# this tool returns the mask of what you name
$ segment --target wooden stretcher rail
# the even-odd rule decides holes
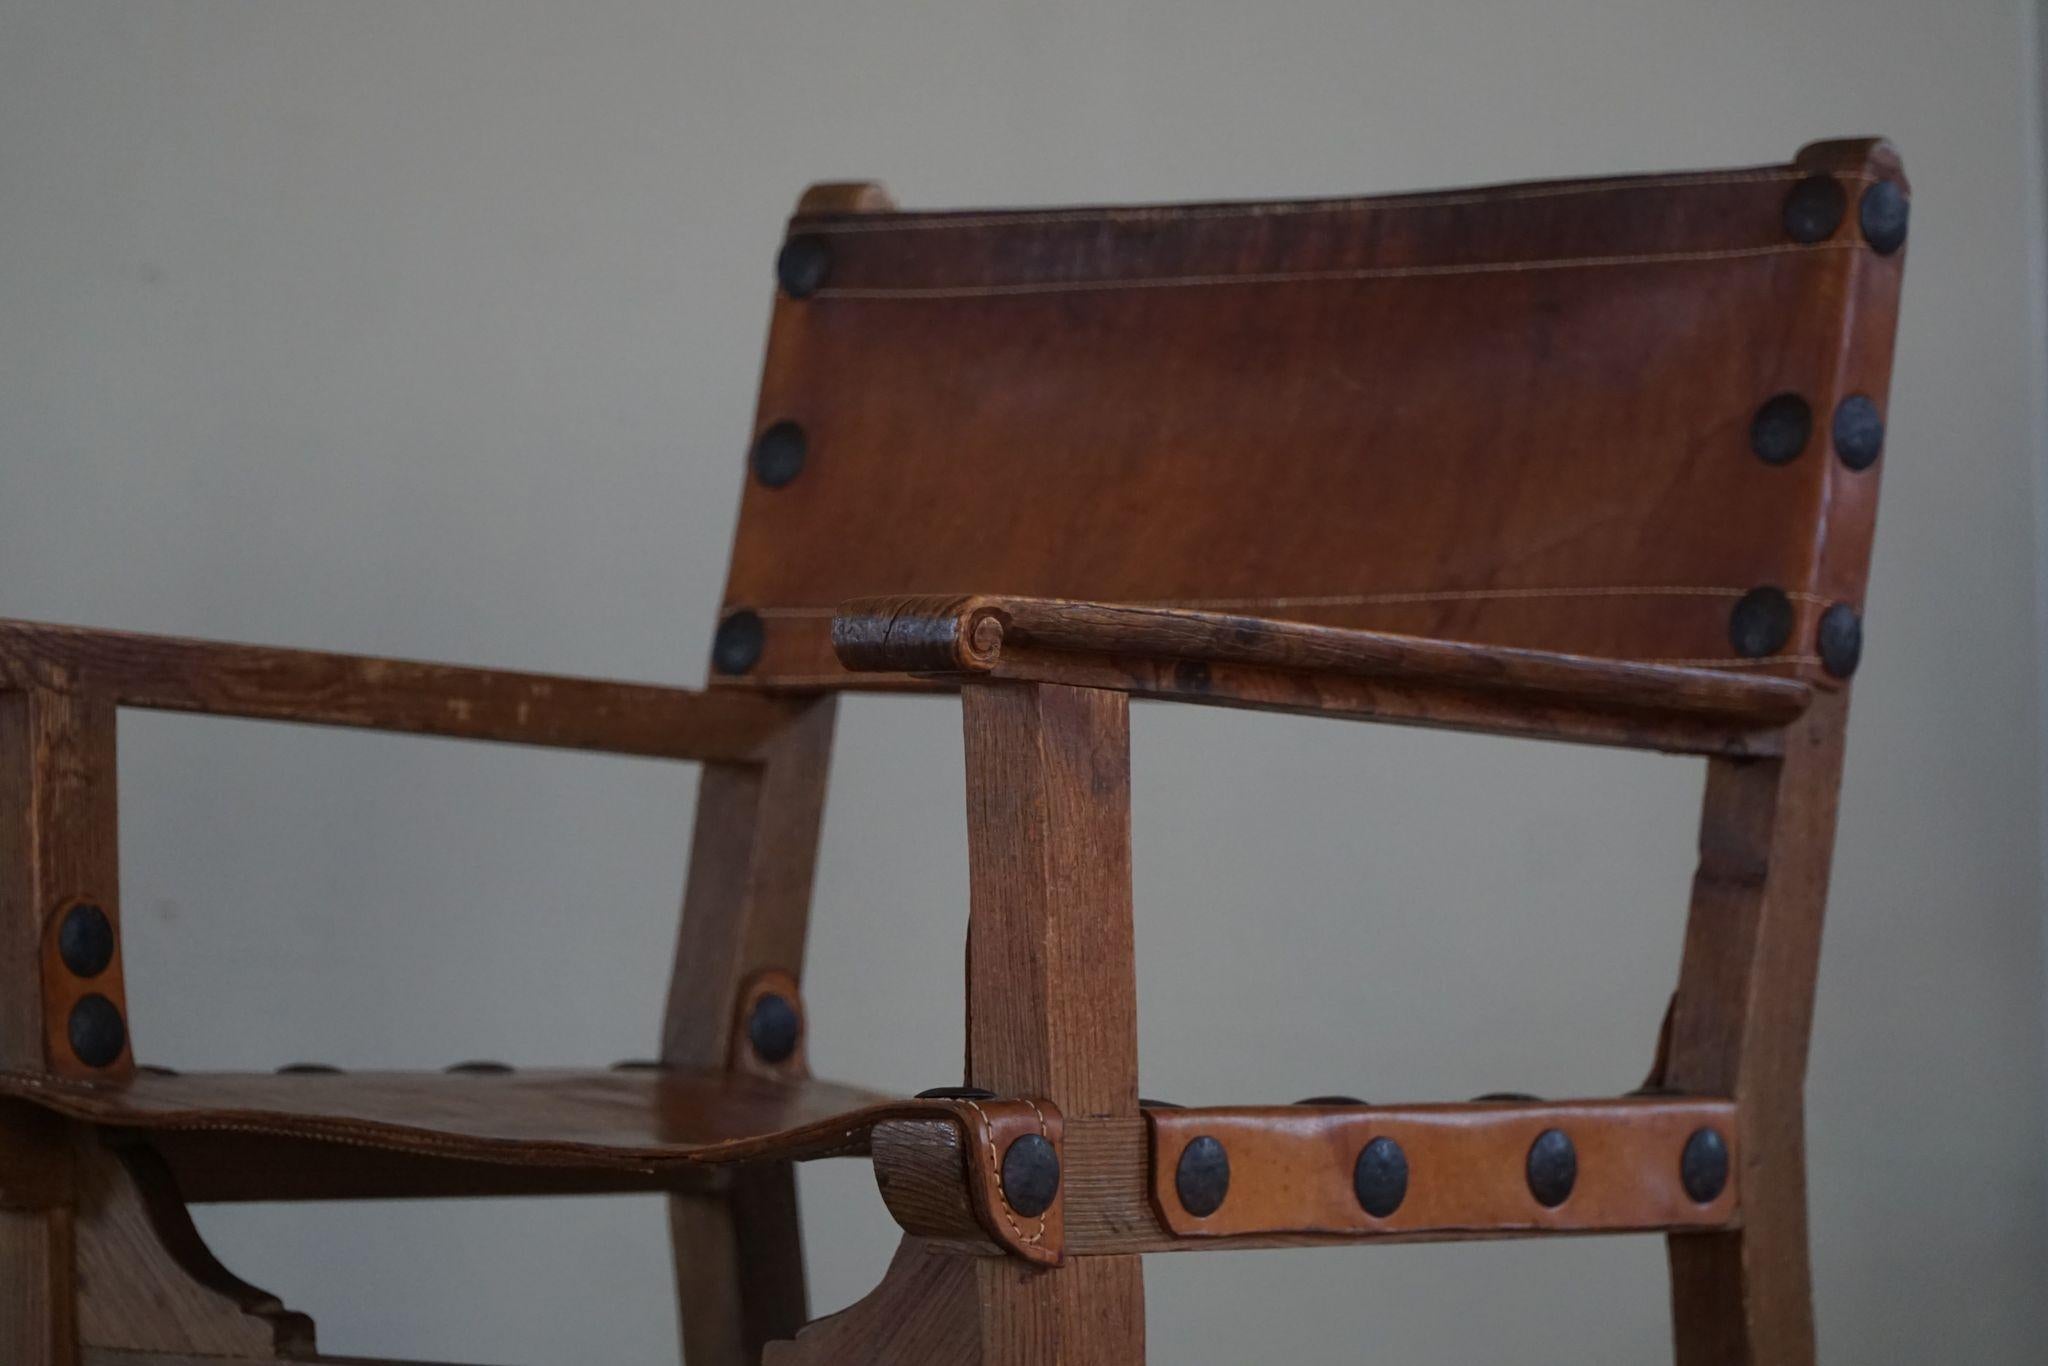
[[[379,730],[703,762],[747,762],[795,716],[800,704],[730,691],[712,693],[667,687],[105,631],[18,621],[0,621],[0,690],[33,688],[109,696],[120,706]]]
[[[1400,1106],[1305,1106],[1189,1109],[1148,1108],[1140,1119],[1069,1119],[1065,1131],[1064,1248],[1069,1255],[1332,1244],[1362,1240],[1404,1242],[1607,1233],[1712,1231],[1740,1224],[1739,1158],[1734,1102],[1717,1098],[1644,1097],[1568,1102],[1514,1102]],[[877,1128],[872,1145],[884,1200],[905,1231],[975,1250],[980,1228],[959,1191],[961,1163],[972,1163],[954,1135],[922,1122],[890,1122]]]
[[[835,652],[848,669],[1065,683],[1189,701],[1343,715],[1687,752],[1748,754],[1779,752],[1779,730],[1807,709],[1812,689],[1795,679],[1570,655],[1175,609],[972,595],[863,599],[844,604],[832,626]]]

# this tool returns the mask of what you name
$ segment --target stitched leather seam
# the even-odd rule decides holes
[[[1477,205],[1645,189],[1798,181],[1811,173],[1790,167],[1784,170],[1752,173],[1708,173],[1696,176],[1654,177],[1589,182],[1486,193],[1373,197],[1206,206],[1121,206],[1093,209],[951,216],[866,217],[805,224],[804,231],[818,233],[868,233],[1113,222],[1131,223],[1265,217],[1358,211],[1377,212]],[[1834,177],[1848,184],[1872,184],[1878,177],[1863,174]]]
[[[1579,588],[1518,588],[1471,590],[1418,590],[1369,594],[1251,598],[1140,600],[1109,605],[1203,610],[1258,607],[1316,607],[1394,605],[1438,602],[1539,599],[1585,597],[1682,596],[1740,598],[1751,589],[1737,587],[1615,586]],[[761,618],[831,618],[840,610],[835,606],[765,606],[752,609]],[[1787,590],[1789,600],[1822,606],[1834,600],[1823,595]]]
[[[1766,246],[1679,252],[1570,257],[1520,261],[1306,271],[1021,282],[1006,284],[878,287],[828,287],[817,290],[812,300],[929,300],[1006,297],[1200,287],[1340,282],[1533,272],[1616,266],[1699,263],[1763,258],[1810,252],[1863,250],[1860,241],[1835,241],[1812,244],[1775,244]]]
[[[1004,1218],[1018,1239],[1026,1245],[1035,1245],[1041,1241],[1046,1231],[1046,1219],[1041,1215],[1037,1221],[1038,1230],[1027,1237],[1015,1217],[1003,1185],[1001,1170],[994,1145],[994,1127],[987,1114],[975,1100],[964,1101],[981,1118],[984,1134],[984,1141],[990,1172],[998,1194]],[[1027,1099],[1025,1103],[1029,1104],[1037,1120],[1041,1137],[1050,1140],[1044,1115],[1035,1102]]]

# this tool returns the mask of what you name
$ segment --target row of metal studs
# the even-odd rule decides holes
[[[1410,1173],[1406,1153],[1396,1139],[1379,1134],[1362,1145],[1353,1167],[1353,1194],[1363,1212],[1377,1220],[1392,1216],[1406,1200]],[[1198,1219],[1212,1216],[1227,1199],[1231,1180],[1229,1156],[1221,1140],[1201,1134],[1184,1146],[1175,1169],[1175,1191],[1185,1212]],[[1553,1127],[1536,1136],[1525,1157],[1525,1179],[1532,1197],[1545,1208],[1557,1208],[1570,1197],[1579,1174],[1575,1146],[1566,1131]],[[1680,1155],[1678,1176],[1687,1196],[1699,1204],[1710,1204],[1725,1189],[1729,1168],[1726,1140],[1718,1130],[1706,1126],[1690,1135]]]

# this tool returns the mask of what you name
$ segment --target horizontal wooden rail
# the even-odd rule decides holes
[[[1717,1098],[1642,1097],[1570,1102],[1480,1102],[1453,1105],[1148,1108],[1139,1119],[1068,1119],[1062,1144],[1065,1253],[1081,1255],[1380,1241],[1443,1241],[1599,1233],[1708,1231],[1735,1226],[1741,1215],[1734,1102]],[[964,1187],[958,1126],[911,1120],[878,1125],[871,1144],[884,1201],[905,1230],[976,1252],[995,1253]],[[1183,1195],[1184,1172],[1207,1153],[1207,1186]]]
[[[1687,752],[1745,754],[1780,752],[1779,730],[1808,707],[1812,690],[1799,680],[1718,670],[1603,659],[1175,609],[972,595],[855,600],[844,605],[833,623],[834,650],[848,669],[1057,682],[1188,701],[1338,715]]]
[[[667,687],[105,631],[17,621],[0,621],[0,689],[41,689],[102,695],[128,707],[368,729],[701,762],[746,762],[799,711],[801,703],[731,691],[711,693]]]

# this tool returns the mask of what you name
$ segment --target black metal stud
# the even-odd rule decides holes
[[[1758,658],[1768,656],[1781,650],[1790,638],[1794,623],[1794,611],[1789,598],[1780,588],[1767,586],[1753,589],[1738,600],[1730,616],[1728,639],[1736,653],[1746,658]]]
[[[741,609],[730,614],[722,620],[715,634],[712,656],[713,667],[719,674],[736,675],[747,673],[759,661],[764,643],[764,628],[761,618],[753,610]]]
[[[1878,459],[1884,443],[1884,421],[1874,401],[1865,395],[1851,394],[1838,404],[1832,420],[1832,440],[1838,456],[1849,469],[1859,471],[1866,469]]]
[[[1202,1135],[1187,1143],[1178,1161],[1175,1178],[1176,1193],[1185,1211],[1196,1218],[1205,1218],[1221,1207],[1228,1193],[1230,1178],[1230,1164],[1224,1145],[1212,1136]]]
[[[1303,1098],[1292,1103],[1297,1106],[1362,1106],[1366,1104],[1364,1100],[1353,1096],[1332,1094]]]
[[[1907,236],[1910,205],[1898,182],[1883,179],[1869,186],[1859,200],[1859,224],[1866,241],[1880,255],[1893,254],[1905,241]]]
[[[1577,1164],[1575,1148],[1569,1136],[1559,1129],[1549,1129],[1539,1135],[1530,1147],[1526,1162],[1526,1173],[1529,1189],[1538,1202],[1549,1209],[1562,1204],[1571,1194],[1576,1182]]]
[[[344,1072],[342,1068],[326,1064],[301,1062],[284,1065],[276,1069],[276,1074],[281,1076],[338,1075]]]
[[[759,435],[753,449],[751,463],[756,479],[768,488],[780,488],[792,482],[802,471],[807,453],[807,440],[804,428],[792,421],[778,421],[767,428]]]
[[[445,1069],[446,1073],[460,1075],[501,1075],[513,1073],[514,1069],[508,1064],[499,1061],[481,1060],[470,1060],[451,1065]]]
[[[1785,232],[1795,241],[1808,244],[1824,241],[1832,236],[1842,221],[1846,208],[1846,196],[1841,183],[1829,175],[1815,174],[1804,178],[1792,186],[1782,205],[1782,221]]]
[[[776,265],[778,280],[783,290],[792,298],[801,299],[807,297],[823,286],[830,272],[830,251],[823,238],[813,235],[800,235],[788,239],[778,253]]]
[[[749,1014],[746,1027],[749,1042],[757,1056],[768,1063],[782,1063],[794,1054],[801,1036],[801,1021],[795,1006],[785,997],[771,992],[758,997]]]
[[[1040,1134],[1025,1134],[1012,1141],[1004,1153],[1001,1166],[1002,1189],[1005,1200],[1011,1209],[1027,1218],[1037,1218],[1050,1208],[1059,1189],[1061,1175],[1058,1154],[1052,1143]]]
[[[1723,1135],[1713,1128],[1701,1128],[1691,1135],[1682,1151],[1680,1171],[1682,1185],[1690,1198],[1700,1204],[1709,1204],[1719,1196],[1725,1187],[1729,1172],[1729,1154]]]
[[[1367,1143],[1360,1153],[1354,1168],[1354,1191],[1360,1207],[1373,1218],[1384,1218],[1395,1212],[1404,1201],[1408,1186],[1409,1169],[1405,1153],[1396,1140],[1380,1135]]]
[[[1806,400],[1796,393],[1779,393],[1766,401],[1754,413],[1750,429],[1750,443],[1753,453],[1767,464],[1775,466],[1785,465],[1799,456],[1807,446],[1812,430],[1812,411]]]
[[[115,947],[115,936],[111,921],[100,906],[82,901],[70,908],[59,927],[58,946],[60,956],[67,970],[81,978],[92,978],[104,971],[112,961]]]
[[[1818,635],[1818,649],[1824,670],[1833,677],[1845,680],[1854,674],[1859,664],[1863,641],[1862,623],[1859,614],[1848,603],[1836,603],[1829,606],[1821,616]]]
[[[960,1086],[930,1088],[915,1094],[917,1099],[972,1100],[979,1101],[995,1099],[995,1092],[981,1088]]]
[[[1517,1103],[1538,1102],[1541,1098],[1530,1093],[1514,1092],[1490,1092],[1473,1098],[1473,1103]]]
[[[104,995],[90,994],[80,999],[71,1010],[67,1024],[68,1041],[74,1055],[89,1068],[105,1068],[120,1057],[126,1045],[125,1023],[118,1007]]]
[[[628,1059],[614,1063],[609,1070],[616,1072],[629,1072],[660,1071],[664,1069],[664,1064],[657,1060],[647,1059]]]

